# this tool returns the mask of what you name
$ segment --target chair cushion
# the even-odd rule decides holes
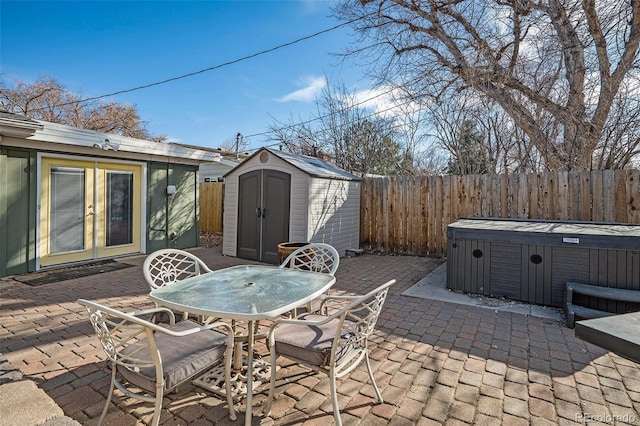
[[[208,368],[223,357],[226,349],[227,335],[213,330],[208,330],[181,337],[175,337],[159,333],[155,333],[156,344],[161,355],[165,385],[165,390],[169,390],[188,380]],[[144,367],[138,373],[118,365],[118,371],[131,383],[150,392],[155,392],[156,373],[154,367]],[[185,320],[167,328],[176,331],[183,331],[200,325],[190,320]],[[149,351],[144,351],[137,355],[138,358],[151,360],[151,355]]]
[[[275,348],[278,354],[291,357],[312,365],[321,366],[325,366],[329,365],[331,350],[334,338],[338,330],[339,321],[336,319],[322,325],[284,324],[274,330]],[[326,318],[326,316],[313,314],[300,315],[298,319],[305,319],[311,321],[320,321]],[[337,354],[338,360],[346,354]]]

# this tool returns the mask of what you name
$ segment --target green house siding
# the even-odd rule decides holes
[[[0,276],[19,274],[35,270],[35,262],[36,244],[35,240],[36,200],[36,155],[34,151],[5,148],[1,148],[0,153]]]
[[[168,247],[167,218],[167,199],[166,188],[168,184],[167,177],[167,164],[155,163],[150,163],[148,169],[147,208],[147,251],[151,252]]]
[[[37,245],[36,239],[37,199],[37,151],[0,147],[0,276],[14,275],[36,271]],[[147,178],[147,240],[146,253],[167,247],[184,248],[199,246],[198,185],[198,166],[161,163],[148,163]],[[173,185],[177,188],[175,194],[167,195],[167,185]]]
[[[169,184],[177,186],[175,194],[170,196],[167,202],[169,214],[169,233],[172,246],[178,248],[185,248],[194,247],[199,245],[199,220],[198,197],[198,166],[174,165],[169,165],[170,169],[169,176]]]
[[[187,248],[199,246],[198,185],[198,167],[184,165],[160,163],[150,163],[148,169],[147,216],[147,253],[164,248]],[[173,195],[167,195],[167,188],[171,184],[177,189]]]

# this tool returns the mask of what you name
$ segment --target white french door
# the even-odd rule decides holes
[[[41,173],[40,184],[39,265],[46,266],[81,261],[137,252],[141,252],[142,197],[142,165],[43,157],[40,168]]]

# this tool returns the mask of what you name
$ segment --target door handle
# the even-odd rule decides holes
[[[266,216],[266,208],[263,208],[261,209],[262,213],[262,218],[265,218]]]
[[[256,207],[256,214],[258,218],[265,218],[266,209],[258,207],[257,209]]]
[[[258,207],[256,209],[256,214],[259,219],[261,216],[261,209],[262,208]]]

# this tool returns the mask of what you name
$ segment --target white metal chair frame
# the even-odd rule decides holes
[[[334,276],[339,266],[340,260],[339,252],[332,246],[325,243],[311,243],[297,249],[288,255],[286,259],[278,267],[283,268],[288,267],[294,269],[308,270],[315,272],[326,273]],[[317,299],[308,302],[306,306],[306,311],[311,312],[315,310],[313,307],[315,301],[316,306],[326,297],[328,297],[328,292]],[[292,312],[292,316],[297,316],[297,309]]]
[[[160,249],[150,254],[145,260],[143,264],[143,275],[151,290],[178,282],[185,279],[212,271],[200,258],[186,251],[177,249]],[[183,312],[183,320],[188,318],[188,312]],[[199,318],[200,322],[204,322],[204,318]]]
[[[389,289],[396,281],[391,280],[363,296],[331,296],[323,300],[323,305],[332,300],[345,301],[351,301],[348,305],[329,315],[302,314],[298,319],[281,318],[275,321],[270,328],[268,339],[271,358],[271,371],[276,372],[276,361],[278,354],[276,350],[277,332],[278,327],[284,324],[291,324],[307,327],[320,326],[334,321],[338,321],[329,356],[319,365],[286,354],[286,357],[310,367],[315,370],[325,372],[330,380],[330,388],[335,421],[338,426],[342,425],[338,405],[336,379],[344,376],[353,370],[364,360],[378,400],[382,404],[383,398],[375,381],[369,358],[368,338],[374,330]],[[274,397],[276,382],[276,374],[272,374],[269,393],[264,414],[269,416]],[[304,319],[306,317],[314,319]]]
[[[196,256],[186,251],[177,249],[161,249],[150,254],[145,260],[143,264],[143,272],[145,279],[152,290],[161,287],[172,284],[178,281],[205,273],[212,272],[203,261]]]
[[[324,243],[311,243],[298,248],[290,254],[287,257],[279,266],[281,268],[289,267],[295,269],[309,270],[315,272],[319,272],[334,275],[338,268],[340,260],[339,254],[335,248],[328,244]]]
[[[82,304],[88,311],[90,320],[106,355],[111,363],[111,382],[106,403],[97,424],[102,425],[116,387],[127,396],[155,404],[152,425],[156,426],[159,422],[164,394],[176,388],[214,364],[190,372],[184,380],[169,387],[165,384],[162,355],[158,347],[155,334],[160,333],[170,337],[175,345],[187,344],[188,337],[200,332],[209,332],[215,328],[224,328],[226,335],[226,346],[224,354],[225,381],[227,385],[227,401],[231,421],[236,419],[230,387],[230,377],[233,343],[233,328],[225,322],[217,322],[205,325],[201,325],[189,320],[176,324],[173,312],[166,308],[157,308],[126,313],[87,300],[79,299],[78,303]],[[129,374],[139,375],[144,368],[155,368],[155,392],[135,392],[127,388],[118,377],[118,369],[127,369]],[[164,312],[170,317],[170,326],[181,326],[174,329],[164,327],[145,320],[138,316],[153,314]],[[190,327],[186,329],[182,325]]]

